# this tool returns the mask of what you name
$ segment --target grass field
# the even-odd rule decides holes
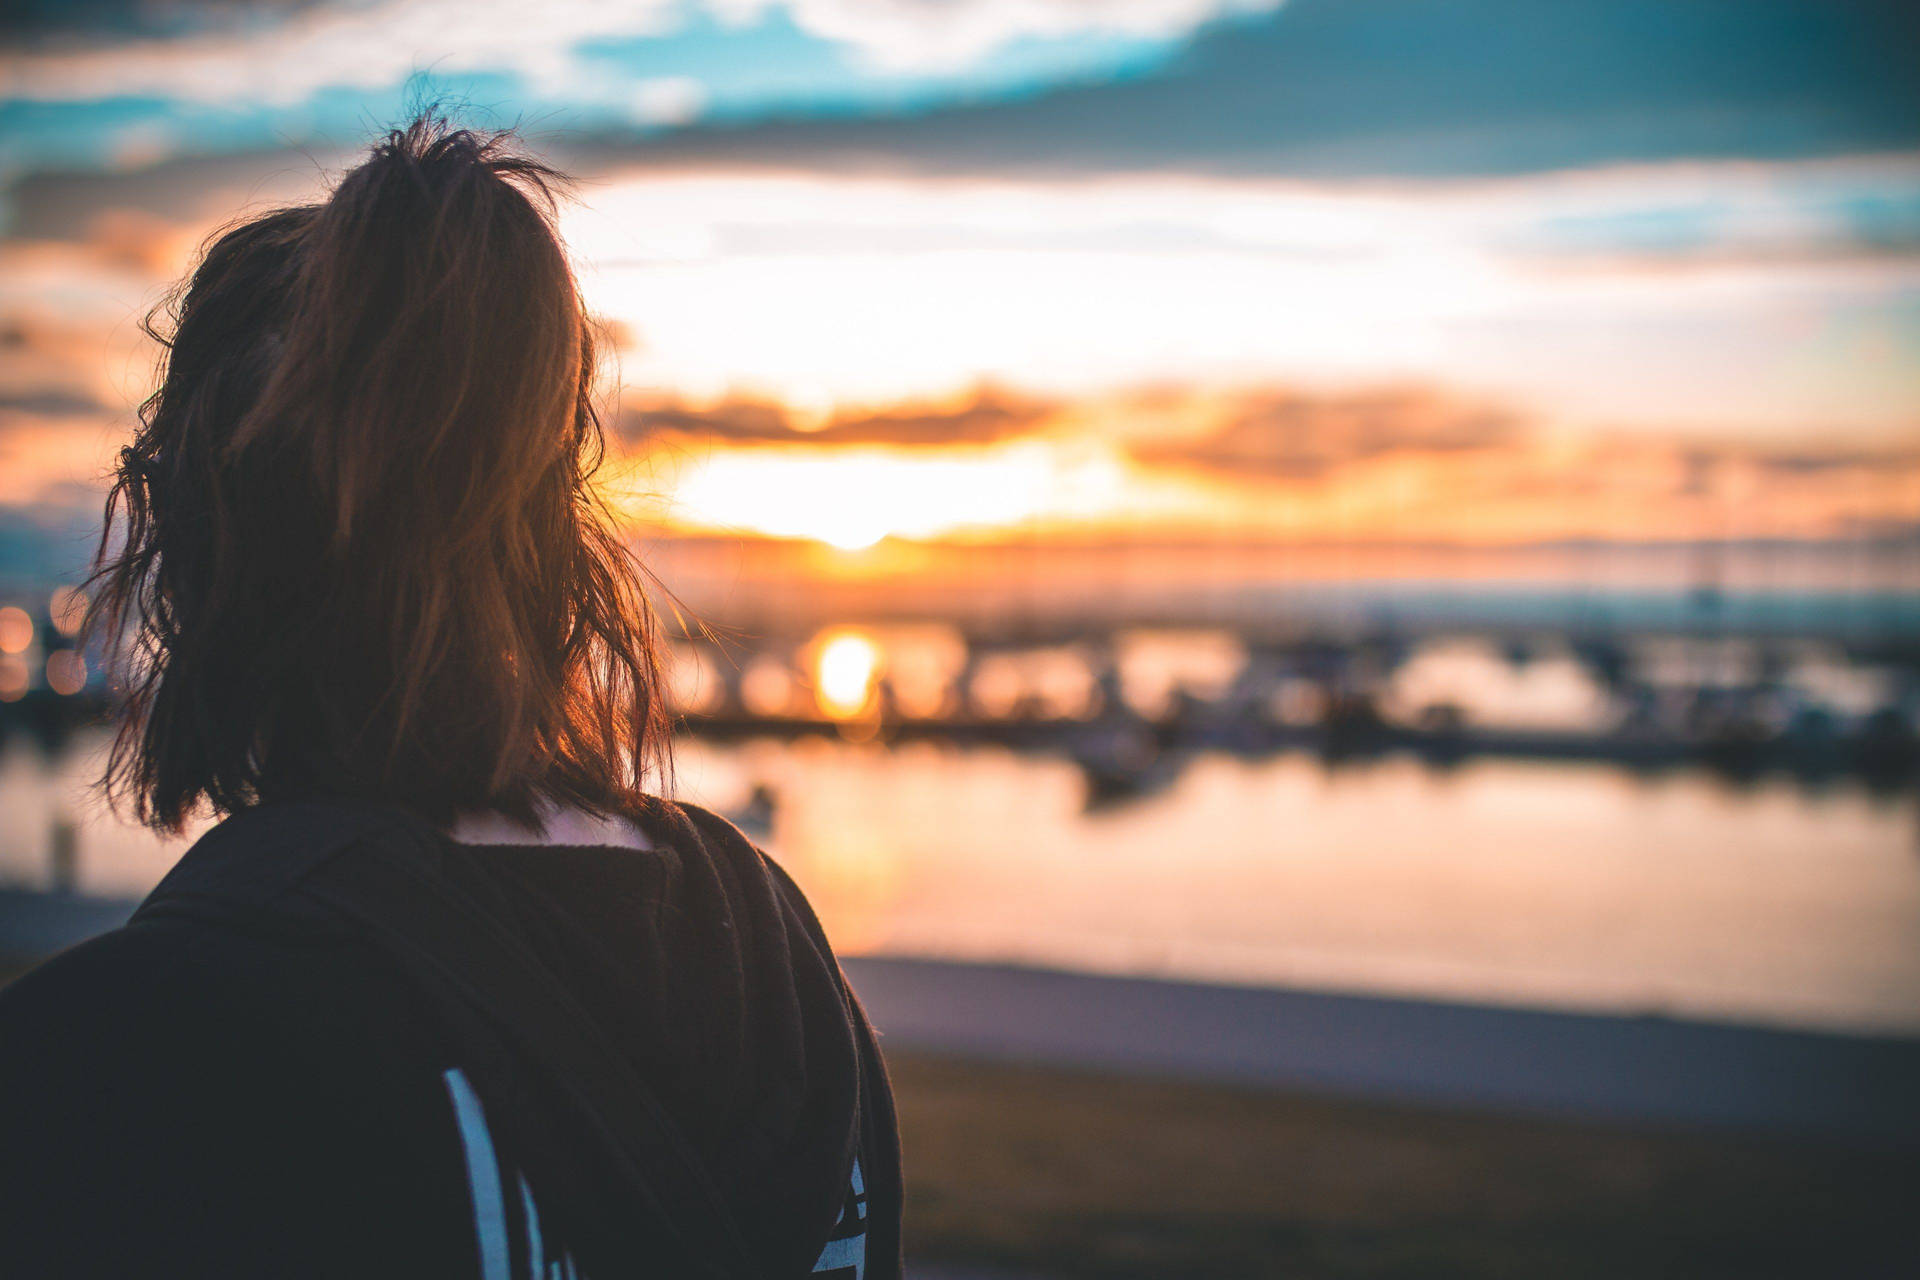
[[[1056,1069],[981,1063],[890,1051],[905,1148],[909,1255],[1065,1278],[1193,1277],[1397,1278],[1900,1277],[1920,1276],[1920,1153],[1864,1150],[1796,1140],[1448,1112],[1227,1087],[1119,1078]]]

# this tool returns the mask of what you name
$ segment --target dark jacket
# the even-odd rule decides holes
[[[874,1037],[805,899],[784,872],[721,818],[694,807],[659,803],[640,816],[654,849],[459,844],[392,809],[331,804],[269,805],[233,817],[197,842],[127,927],[64,954],[0,993],[0,1242],[20,1275],[531,1276],[841,1276],[894,1280],[899,1274],[900,1182],[892,1103]]]

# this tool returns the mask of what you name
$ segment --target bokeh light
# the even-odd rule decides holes
[[[34,641],[35,630],[33,619],[25,610],[17,606],[0,607],[0,653],[17,654],[25,652]]]
[[[84,592],[75,587],[62,586],[52,593],[49,602],[49,612],[54,626],[60,635],[71,638],[77,636],[84,622],[89,602]]]
[[[83,656],[75,650],[63,649],[48,654],[45,671],[48,686],[53,692],[65,696],[77,694],[84,689],[87,677],[87,669]]]

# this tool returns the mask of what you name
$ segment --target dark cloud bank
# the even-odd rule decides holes
[[[1494,175],[1617,162],[1736,157],[1783,159],[1920,146],[1920,7],[1909,0],[1293,0],[1267,19],[1221,23],[1203,31],[1173,63],[1140,79],[1068,87],[1022,99],[940,109],[908,117],[786,121],[690,128],[651,140],[606,138],[582,148],[582,158],[664,164],[709,161],[885,168],[1021,171],[1170,169],[1331,177]]]
[[[1270,16],[1207,26],[1172,61],[1133,79],[1058,87],[1021,97],[872,117],[792,115],[649,134],[560,135],[540,142],[583,175],[634,166],[737,165],[848,171],[1044,174],[1158,170],[1344,179],[1490,176],[1623,162],[1742,158],[1778,160],[1920,148],[1920,5],[1911,0],[1292,0]],[[203,213],[238,187],[263,204],[310,192],[323,157],[293,149],[172,159],[141,172],[23,174],[7,192],[13,236],[67,238],[99,207],[135,207],[175,219]]]

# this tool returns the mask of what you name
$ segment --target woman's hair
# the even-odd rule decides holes
[[[442,822],[461,810],[491,808],[538,825],[538,801],[624,813],[670,768],[657,630],[642,578],[589,483],[604,444],[593,398],[593,334],[553,220],[561,174],[511,148],[510,135],[480,136],[429,114],[383,139],[322,203],[270,212],[219,233],[182,291],[146,325],[164,348],[161,378],[119,463],[95,566],[89,629],[124,648],[128,700],[104,781],[147,825],[175,832],[203,801],[223,813],[263,800],[325,796],[396,802]]]

